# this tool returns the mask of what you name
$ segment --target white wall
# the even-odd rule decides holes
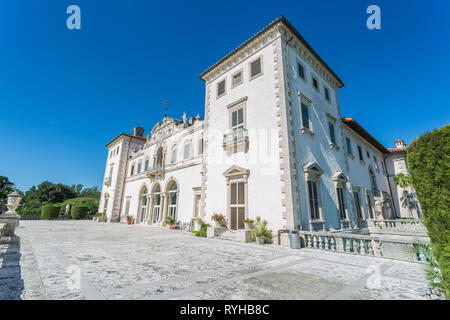
[[[283,227],[285,222],[282,218],[281,199],[281,193],[278,128],[277,123],[274,60],[274,41],[269,41],[264,47],[247,57],[231,69],[207,84],[211,86],[210,97],[209,116],[207,170],[207,183],[205,209],[205,219],[209,220],[214,211],[227,214],[227,188],[226,179],[222,174],[229,168],[234,165],[250,170],[248,181],[248,217],[254,219],[257,215],[268,221],[268,228],[275,230]],[[222,135],[226,133],[229,127],[229,112],[227,105],[235,102],[244,97],[248,97],[246,103],[246,126],[249,131],[249,147],[247,151],[239,151],[235,153],[226,152],[222,145]],[[263,58],[263,74],[250,81],[249,62],[261,54]],[[231,75],[241,69],[243,70],[243,83],[231,89]],[[217,83],[226,78],[226,94],[216,100]],[[260,133],[265,138],[259,138]]]

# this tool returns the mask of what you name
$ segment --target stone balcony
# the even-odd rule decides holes
[[[154,178],[154,177],[163,175],[165,172],[165,165],[163,164],[157,164],[153,166],[148,168],[147,167],[146,174],[149,178]]]
[[[249,138],[247,129],[245,129],[241,128],[230,133],[226,134],[223,135],[223,149],[228,150],[226,149],[233,148],[242,147],[246,148],[248,145]]]

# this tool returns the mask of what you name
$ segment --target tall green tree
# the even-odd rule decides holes
[[[412,142],[407,151],[408,166],[412,177],[412,181],[421,204],[424,218],[424,223],[427,228],[432,244],[432,252],[436,265],[440,268],[439,282],[435,285],[444,291],[449,298],[450,296],[450,125],[425,133]]]
[[[9,181],[8,177],[4,176],[0,176],[0,212],[6,205],[7,199],[7,195],[9,194],[16,189],[14,183],[10,181]]]

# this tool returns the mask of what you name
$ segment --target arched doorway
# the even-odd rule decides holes
[[[139,199],[139,216],[140,222],[144,222],[146,218],[147,208],[147,189],[145,185],[141,190],[140,196]]]
[[[159,222],[161,209],[161,191],[160,186],[161,185],[157,184],[156,185],[153,189],[153,194],[152,192],[153,200],[152,219],[152,223],[154,224],[158,222]]]
[[[168,211],[167,215],[171,217],[176,221],[177,217],[177,205],[178,191],[178,187],[177,182],[173,181],[169,183],[168,188]]]

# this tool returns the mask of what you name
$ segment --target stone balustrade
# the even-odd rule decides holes
[[[428,234],[426,229],[421,220],[417,219],[407,219],[385,220],[373,220],[369,219],[367,222],[367,226],[370,234],[399,235],[410,236],[422,238],[428,238]]]
[[[427,252],[423,245],[429,243],[429,240],[418,241],[411,239],[400,239],[394,238],[343,233],[299,231],[302,247],[319,249],[329,251],[388,258],[399,260],[418,262],[424,263],[426,260]]]
[[[7,230],[7,223],[0,223],[0,238],[6,236]]]

